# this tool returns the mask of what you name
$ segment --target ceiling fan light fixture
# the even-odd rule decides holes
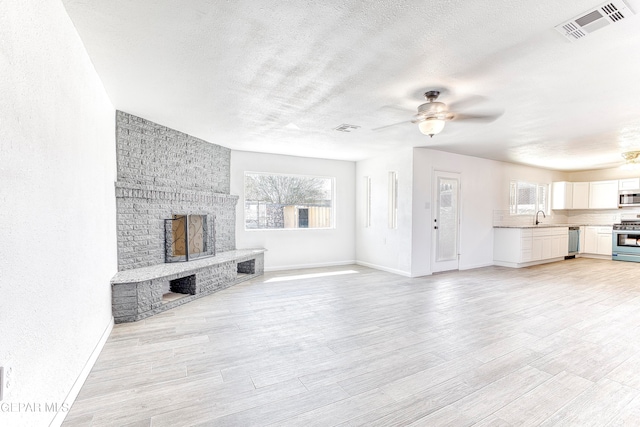
[[[622,169],[627,170],[636,170],[640,169],[640,151],[628,151],[630,152],[625,152],[620,155],[625,159],[625,163],[621,167]]]
[[[445,125],[445,120],[434,118],[428,118],[418,123],[420,132],[431,137],[435,135],[440,133],[443,129]]]

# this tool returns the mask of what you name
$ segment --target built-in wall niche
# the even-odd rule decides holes
[[[237,274],[238,276],[247,275],[251,275],[255,274],[255,259],[245,261],[237,263]]]
[[[175,214],[170,218],[165,220],[165,262],[181,262],[215,255],[215,217],[212,215],[198,214]]]
[[[178,278],[169,281],[164,290],[163,288],[162,303],[164,304],[183,298],[187,296],[196,294],[196,274]]]

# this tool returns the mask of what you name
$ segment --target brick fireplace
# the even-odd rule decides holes
[[[186,302],[189,298],[167,301],[161,297],[167,290],[194,298],[213,292],[263,272],[263,250],[235,251],[235,229],[237,196],[230,194],[230,150],[119,110],[116,115],[117,172],[116,193],[118,258],[118,274],[112,279],[114,317],[117,322],[138,320],[159,311]],[[249,265],[253,265],[251,274],[246,273]],[[180,266],[171,264],[190,264]]]

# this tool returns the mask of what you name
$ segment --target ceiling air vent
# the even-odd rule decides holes
[[[575,41],[584,37],[591,33],[611,24],[619,22],[635,14],[622,0],[614,0],[603,4],[555,27],[555,29],[571,41]]]
[[[341,125],[335,128],[334,129],[334,130],[347,133],[357,129],[361,127],[360,126],[347,124],[341,124]]]

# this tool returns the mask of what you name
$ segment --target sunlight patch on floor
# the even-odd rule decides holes
[[[314,278],[339,275],[352,274],[358,273],[358,271],[352,270],[343,270],[345,271],[340,271],[320,273],[316,273],[300,275],[290,276],[284,276],[276,277],[266,280],[265,283],[288,281],[294,280]]]

